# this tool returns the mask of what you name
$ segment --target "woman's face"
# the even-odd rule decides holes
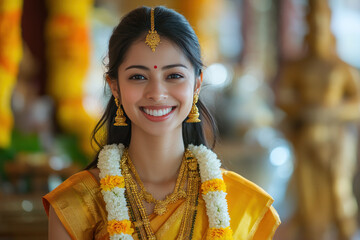
[[[177,46],[163,37],[155,52],[152,52],[151,48],[145,44],[144,40],[137,41],[132,44],[127,53],[124,62],[118,67],[118,79],[120,90],[119,92],[116,84],[113,80],[111,87],[114,96],[119,98],[124,110],[132,123],[132,131],[141,131],[151,135],[160,136],[166,133],[170,133],[181,130],[182,123],[189,113],[192,106],[194,92],[200,90],[200,80],[195,78],[194,69],[191,63]]]

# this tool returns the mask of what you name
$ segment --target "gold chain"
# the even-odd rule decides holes
[[[154,9],[152,7],[151,12],[151,30],[149,30],[148,34],[147,34],[145,43],[151,48],[154,53],[155,51],[157,46],[159,45],[160,41],[160,36],[155,29],[155,28]]]
[[[183,162],[179,170],[183,169],[184,175],[181,177],[182,173],[180,173],[176,184],[181,186],[179,178],[183,178],[187,183],[185,209],[181,223],[179,233],[177,239],[191,239],[195,220],[198,195],[199,194],[200,178],[197,161],[190,151],[186,149],[184,156]],[[132,176],[131,172],[132,172],[129,158],[128,157],[127,150],[125,150],[121,160],[121,167],[125,182],[126,193],[128,205],[129,206],[134,226],[138,234],[139,239],[156,240],[156,236],[151,228],[149,220],[143,202],[144,199],[138,189],[138,185]],[[136,174],[136,169],[134,168]]]
[[[150,15],[151,13],[151,18],[150,16],[151,20],[151,32],[154,32],[155,28],[154,19],[154,10],[152,7],[151,11]]]
[[[147,191],[136,170],[127,151],[125,151],[124,154],[127,159],[128,166],[135,177],[136,182],[140,185],[140,195],[146,202],[155,204],[154,213],[158,215],[162,215],[166,213],[168,205],[177,201],[182,198],[186,198],[186,190],[185,192],[186,184],[186,177],[187,173],[186,162],[185,160],[184,162],[185,154],[181,165],[178,176],[174,190],[171,194],[167,195],[164,200],[158,200],[153,197],[152,194]]]

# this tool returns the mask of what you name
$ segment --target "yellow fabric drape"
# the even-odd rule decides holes
[[[71,177],[56,189],[44,197],[43,200],[45,209],[48,213],[50,204],[54,209],[66,229],[73,239],[108,239],[108,235],[106,229],[106,212],[98,181],[93,176],[89,171],[83,171]],[[226,184],[228,193],[227,198],[231,222],[231,227],[234,233],[234,239],[241,240],[262,240],[271,239],[276,229],[280,225],[280,220],[275,210],[271,205],[273,201],[271,197],[256,185],[236,174],[229,171],[223,171],[223,177]],[[184,200],[180,200],[168,206],[168,210],[164,215],[160,216],[153,214],[149,216],[150,222],[157,239],[176,239],[180,227],[181,219],[185,207]],[[193,240],[200,240],[205,239],[206,232],[208,228],[208,218],[206,214],[205,203],[201,196],[199,199],[193,235]],[[134,233],[132,238],[137,239],[136,233]]]
[[[46,26],[47,54],[49,70],[47,91],[54,97],[57,107],[57,119],[61,128],[67,132],[76,134],[80,139],[82,148],[86,153],[91,154],[93,153],[90,145],[89,138],[94,127],[96,120],[87,113],[83,105],[84,97],[84,82],[88,70],[90,59],[90,45],[89,22],[89,17],[93,4],[93,0],[60,0],[47,0],[48,12],[49,12],[48,21]]]
[[[12,92],[16,82],[20,62],[22,55],[21,24],[21,18],[23,2],[22,0],[0,0],[0,148],[8,148],[11,142],[11,133],[13,126],[13,117],[11,109],[11,100]]]

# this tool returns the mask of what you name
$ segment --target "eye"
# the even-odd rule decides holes
[[[183,76],[179,74],[171,74],[166,78],[171,79],[178,79],[183,78]]]
[[[143,75],[137,74],[133,75],[128,79],[133,80],[146,80],[146,79]]]

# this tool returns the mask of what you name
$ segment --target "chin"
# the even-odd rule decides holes
[[[168,126],[170,125],[164,126],[166,124],[158,124],[158,126],[155,126],[151,124],[153,126],[146,126],[142,125],[140,128],[143,133],[149,136],[158,137],[160,137],[165,136],[170,134],[173,135],[178,131],[182,132],[182,127],[181,123],[179,126]]]

